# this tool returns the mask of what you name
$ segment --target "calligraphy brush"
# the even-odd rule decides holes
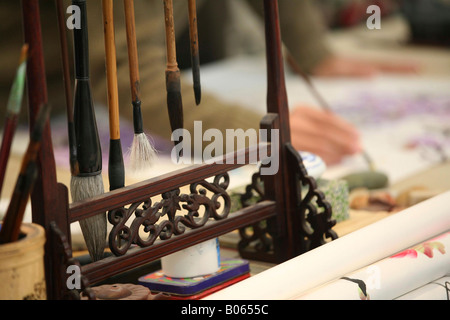
[[[37,157],[40,149],[43,131],[48,119],[50,111],[50,107],[46,104],[40,108],[38,115],[30,136],[30,140],[22,161],[20,170],[12,196],[0,230],[0,244],[10,243],[18,240],[26,206],[35,181],[38,173],[37,168]]]
[[[134,9],[134,0],[124,0],[127,42],[130,74],[130,83],[132,99],[133,113],[134,136],[130,153],[131,168],[134,170],[140,170],[145,169],[147,165],[151,164],[156,152],[149,140],[143,129],[143,121],[141,109],[140,90],[140,85],[139,68],[136,35]]]
[[[107,84],[109,116],[110,139],[109,160],[108,169],[110,186],[110,190],[113,190],[124,187],[125,174],[120,135],[118,88],[116,57],[113,11],[113,0],[102,0],[105,48]]]
[[[196,0],[188,0],[189,21],[190,43],[191,55],[193,78],[193,85],[195,97],[196,104],[199,105],[201,100],[200,68],[199,48],[198,39],[197,17],[196,8]]]
[[[365,150],[363,150],[362,155],[368,165],[370,170],[367,172],[363,172],[351,174],[344,178],[349,181],[349,188],[352,189],[361,186],[361,187],[365,186],[369,188],[374,188],[385,187],[388,182],[388,177],[384,174],[375,170],[375,166],[373,160]],[[333,114],[333,111],[329,105],[323,97],[316,88],[308,74],[302,70],[302,68],[298,65],[296,61],[288,51],[286,51],[286,58],[287,62],[291,67],[296,74],[303,78],[310,90],[322,108],[323,109]]]
[[[79,171],[76,153],[76,149],[75,132],[73,114],[73,105],[72,88],[69,64],[68,45],[67,46],[66,25],[62,0],[56,0],[57,19],[59,32],[61,53],[63,72],[63,78],[66,103],[67,122],[68,128],[69,154],[69,158],[71,174],[76,176]]]
[[[0,194],[1,192],[5,175],[14,133],[16,129],[23,98],[26,75],[26,69],[28,53],[28,44],[24,44],[22,47],[19,63],[11,89],[7,105],[6,116],[1,148],[0,151]]]
[[[166,81],[167,101],[170,123],[172,131],[183,128],[183,110],[181,93],[180,72],[177,61],[176,53],[175,35],[173,13],[173,4],[172,0],[163,0],[164,2],[165,25],[167,58],[166,75]]]
[[[72,3],[80,8],[80,16],[81,28],[75,28],[73,36],[74,40],[75,70],[76,75],[74,93],[74,121],[76,148],[76,152],[79,168],[79,172],[71,177],[71,193],[73,201],[81,201],[104,193],[104,188],[102,176],[102,154],[93,103],[91,89],[89,74],[89,57],[88,34],[86,0],[73,0]],[[81,228],[87,247],[92,259],[96,261],[102,258],[106,242],[107,225],[106,224],[106,213],[102,213],[79,221]]]

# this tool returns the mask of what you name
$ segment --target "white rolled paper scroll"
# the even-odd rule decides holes
[[[446,192],[351,233],[260,273],[204,298],[211,300],[279,300],[294,299],[309,290],[341,277],[348,273],[362,268],[440,234],[450,231],[450,210],[448,206],[450,202],[450,192]]]
[[[450,231],[444,234],[425,241],[413,247],[369,265],[336,280],[314,289],[307,293],[298,297],[298,299],[305,300],[353,300],[357,299],[366,300],[390,300],[394,299],[445,275],[450,272]]]

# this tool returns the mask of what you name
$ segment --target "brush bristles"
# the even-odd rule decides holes
[[[136,172],[144,170],[149,168],[154,160],[156,156],[156,150],[150,142],[146,134],[144,132],[139,134],[135,134],[132,145],[130,149],[130,166],[132,171]]]
[[[102,259],[106,243],[107,229],[106,212],[92,217],[79,221],[85,242],[90,255],[93,261],[97,261]],[[104,193],[104,189],[103,180],[101,174],[84,177],[72,176],[71,181],[71,194],[73,202],[85,200]]]

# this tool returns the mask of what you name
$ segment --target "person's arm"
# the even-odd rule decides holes
[[[313,67],[310,73],[315,76],[326,77],[347,77],[366,78],[374,76],[380,73],[391,73],[408,74],[420,72],[420,67],[416,62],[401,61],[403,62],[395,61],[371,61],[350,57],[334,55],[331,55]]]
[[[279,0],[279,5],[280,25],[284,44],[303,71],[315,76],[328,77],[370,77],[382,72],[391,73],[413,73],[419,71],[419,67],[415,62],[381,61],[371,61],[339,55],[333,52],[329,47],[326,40],[326,36],[328,29],[319,8],[310,0],[295,1],[289,0]]]
[[[326,38],[327,29],[320,12],[313,2],[309,0],[296,1],[288,0],[278,0],[279,6],[280,26],[283,42],[286,48],[304,71],[309,73],[323,61],[333,56],[331,50],[327,45]]]

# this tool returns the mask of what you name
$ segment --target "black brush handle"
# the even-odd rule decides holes
[[[180,71],[177,69],[176,71],[166,70],[166,80],[167,102],[169,116],[172,132],[178,129],[183,128],[183,108],[181,92]]]
[[[193,78],[193,85],[196,103],[198,105],[200,104],[201,100],[201,92],[200,71],[200,60],[198,52],[196,55],[191,57],[193,68],[192,66]]]
[[[74,108],[74,120],[76,147],[76,152],[79,168],[79,175],[82,176],[96,175],[100,173],[102,169],[102,159],[101,148],[91,94],[89,80],[81,80],[77,79],[75,83]]]
[[[133,108],[133,121],[134,133],[136,134],[140,134],[144,132],[143,127],[143,120],[141,108],[141,102],[138,98],[138,100],[132,102]]]
[[[89,54],[86,0],[73,0],[71,4],[76,5],[80,8],[80,29],[74,29],[74,48],[76,77],[75,81],[74,98],[74,123],[76,147],[76,152],[79,168],[79,176],[87,176],[101,174],[102,166],[102,159],[101,148],[94,109],[89,76]]]
[[[125,178],[123,157],[122,153],[121,140],[119,139],[110,139],[109,160],[108,170],[110,187],[110,191],[118,189],[124,187],[125,183]]]
[[[73,36],[74,38],[75,64],[75,74],[77,79],[89,78],[89,53],[88,32],[87,15],[86,0],[73,0],[72,4],[79,7],[80,11],[80,29],[74,28]]]

